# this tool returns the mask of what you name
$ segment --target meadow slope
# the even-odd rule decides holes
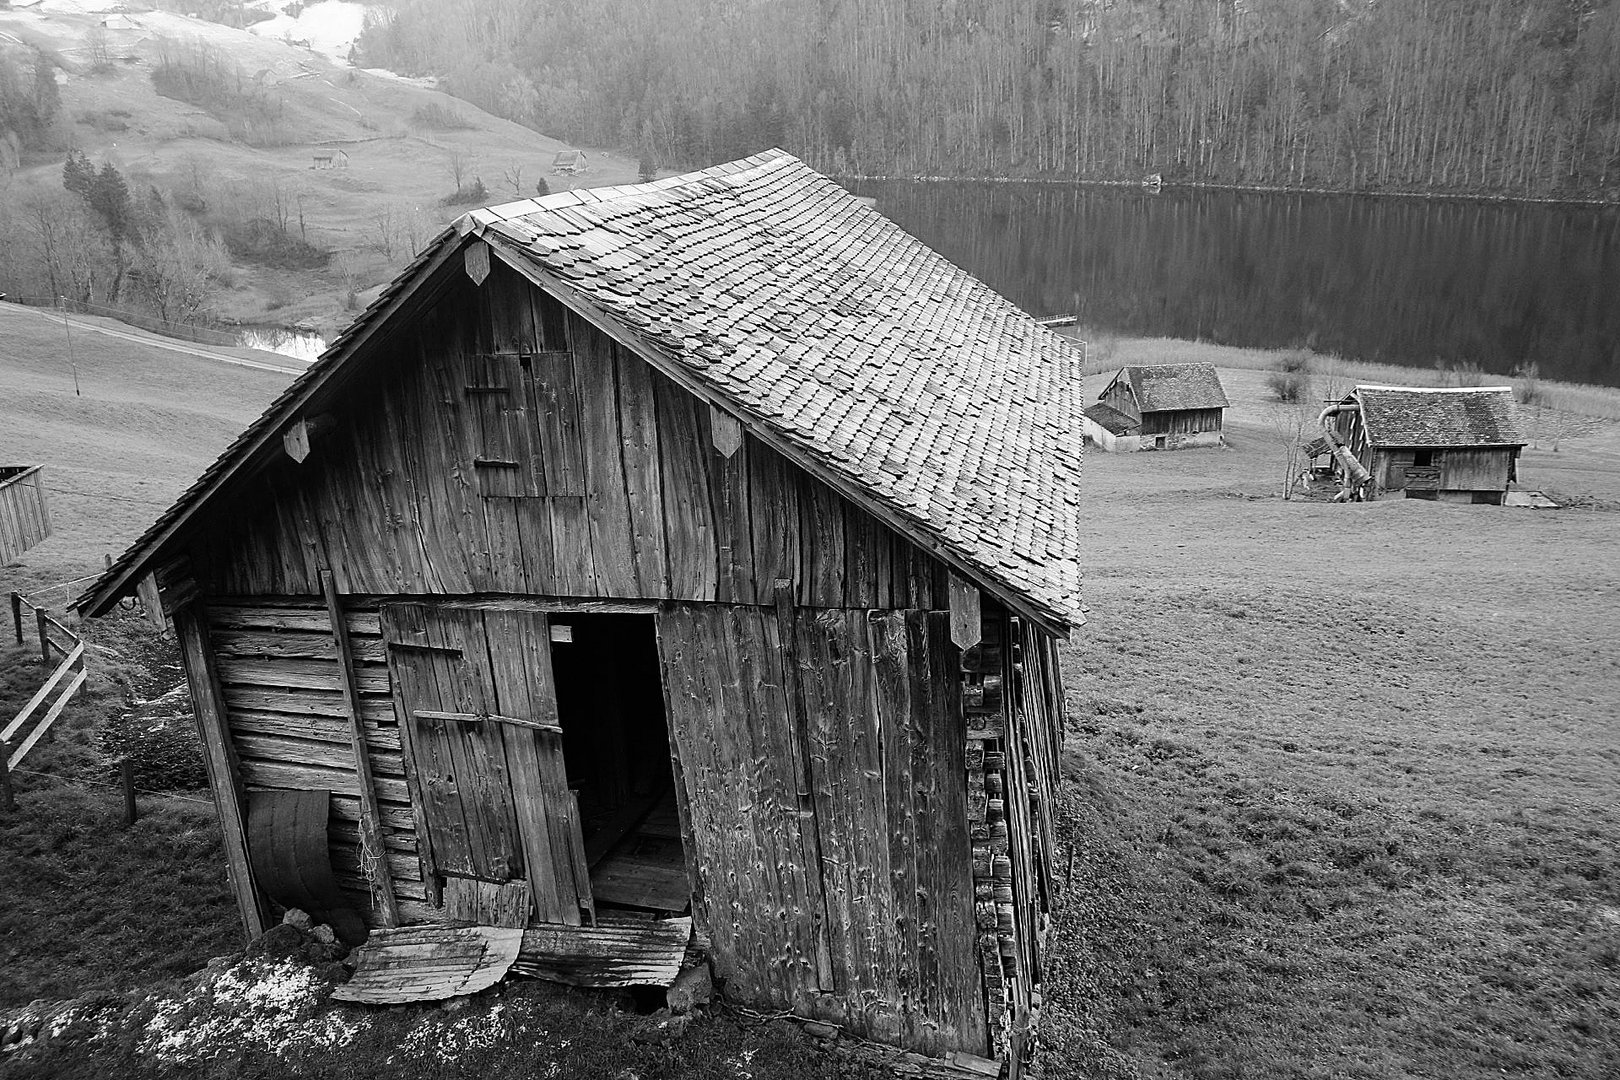
[[[1261,371],[1227,368],[1232,446],[1219,450],[1086,458],[1084,519],[1088,620],[1064,651],[1069,709],[1063,835],[1070,848],[1065,905],[1053,928],[1046,1010],[1053,1076],[1242,1077],[1614,1077],[1620,1064],[1620,562],[1615,556],[1620,496],[1620,425],[1601,423],[1523,459],[1523,483],[1577,497],[1582,508],[1542,511],[1390,501],[1349,505],[1279,498],[1283,452]],[[0,457],[45,461],[66,492],[56,499],[58,535],[0,574],[0,589],[43,584],[91,569],[139,531],[285,383],[282,377],[161,354],[81,356],[82,397],[75,398],[52,345],[0,309],[0,381],[19,390],[0,403]],[[174,938],[162,965],[117,934],[100,950],[97,927],[117,926],[129,894],[90,889],[95,877],[140,865],[157,841],[103,829],[109,811],[29,776],[23,795],[57,811],[10,822],[5,843],[33,845],[0,879],[0,951],[57,954],[60,966],[0,966],[0,1003],[27,1000],[39,985],[126,988],[206,957],[232,935],[228,904],[202,886],[215,855],[187,818],[151,826],[185,836],[172,857],[188,870],[184,918],[203,930]],[[1121,357],[1163,356],[1166,344],[1119,342]],[[6,927],[51,928],[48,940],[6,938]],[[1183,342],[1178,359],[1212,355]]]

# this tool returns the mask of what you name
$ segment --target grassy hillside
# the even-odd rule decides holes
[[[1613,557],[1620,498],[1620,425],[1595,420],[1559,446],[1525,454],[1523,484],[1575,497],[1582,509],[1537,511],[1396,501],[1346,505],[1278,498],[1284,459],[1258,353],[1238,367],[1213,346],[1120,341],[1120,360],[1216,359],[1234,403],[1229,449],[1086,458],[1084,521],[1089,622],[1064,650],[1069,711],[1063,832],[1069,877],[1046,984],[1049,1075],[1069,1077],[1611,1077],[1620,1072],[1620,650],[1620,566]],[[0,1003],[93,988],[123,991],[203,963],[236,935],[213,838],[186,803],[121,832],[112,793],[24,776],[24,809],[0,834]],[[58,536],[0,574],[0,589],[82,572],[130,539],[284,383],[285,377],[157,352],[83,345],[78,398],[44,321],[0,308],[0,382],[21,390],[0,403],[0,456],[43,460],[84,495],[56,497]],[[639,1044],[599,997],[519,993],[472,1002],[453,1024],[493,1040],[450,1061],[419,1056],[446,1038],[438,1011],[383,1013],[350,1048],[281,1060],[265,1044],[249,1043],[244,1075],[368,1075],[377,1070],[446,1076],[563,1075],[606,1060],[643,1076],[835,1075],[804,1043],[721,1024]],[[17,1059],[21,1075],[174,1074],[124,1048],[97,1043]],[[120,701],[116,682],[78,711],[40,769],[90,777],[97,731]],[[114,624],[101,640],[129,662],[133,652]]]
[[[266,266],[267,259],[236,258],[234,281],[214,302],[220,316],[245,323],[305,324],[329,334],[353,317],[344,304],[350,288],[362,294],[388,279],[421,244],[467,207],[442,205],[457,190],[456,165],[464,188],[480,177],[492,203],[531,196],[542,177],[557,191],[573,181],[550,173],[551,158],[565,145],[411,81],[341,66],[309,49],[166,11],[135,12],[126,26],[105,30],[109,60],[98,67],[89,36],[103,18],[101,7],[76,0],[45,0],[28,9],[0,9],[0,45],[23,57],[19,43],[40,48],[60,66],[63,153],[35,154],[14,175],[0,175],[0,198],[20,201],[31,188],[59,189],[65,147],[81,147],[94,161],[114,161],[137,194],[156,184],[214,225],[268,218],[332,258],[312,268]],[[219,62],[221,78],[188,93],[182,80],[161,78],[163,67],[202,56]],[[581,183],[620,183],[636,179],[635,161],[593,150],[590,171]],[[347,154],[343,168],[313,168],[315,153]]]

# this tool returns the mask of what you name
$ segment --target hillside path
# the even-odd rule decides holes
[[[242,348],[226,351],[166,337],[130,326],[113,319],[96,316],[71,315],[66,318],[70,329],[90,331],[156,348],[250,368],[300,375],[307,366],[294,358],[259,350]],[[43,308],[37,308],[5,303],[0,310],[22,313],[60,325],[64,318],[61,312]]]

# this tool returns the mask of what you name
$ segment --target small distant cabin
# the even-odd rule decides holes
[[[49,537],[53,531],[41,465],[0,466],[0,566],[4,566]]]
[[[728,998],[813,1019],[929,1056],[1017,1077],[1035,1053],[1057,853],[1052,846],[1064,699],[1057,646],[1079,622],[1079,351],[840,187],[780,150],[651,184],[566,192],[467,213],[440,235],[76,604],[93,617],[151,577],[181,644],[240,911],[249,929],[262,929],[327,862],[340,900],[372,929],[474,922],[524,928],[522,962],[544,967],[591,933],[593,971],[634,969],[652,923],[686,919]]]
[[[587,172],[589,167],[587,155],[583,152],[576,150],[567,150],[556,153],[552,163],[552,169],[554,173],[571,175]]]
[[[1181,364],[1177,365],[1137,365],[1120,369],[1104,390],[1096,403],[1086,409],[1082,425],[1087,439],[1107,452],[1179,449],[1222,445],[1224,411],[1230,405],[1213,364]]]
[[[317,169],[348,168],[349,158],[346,152],[340,149],[322,150],[314,152],[312,168]]]
[[[1408,498],[1500,505],[1510,484],[1516,480],[1517,457],[1528,442],[1519,428],[1511,387],[1422,388],[1360,385],[1333,408],[1333,434],[1372,475],[1366,497],[1399,492]]]

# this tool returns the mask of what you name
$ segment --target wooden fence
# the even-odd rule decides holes
[[[51,523],[47,499],[40,465],[27,466],[0,466],[0,565],[4,565],[51,535]]]
[[[25,607],[36,630],[43,664],[49,665],[53,658],[60,658],[56,668],[19,713],[0,730],[0,808],[11,809],[13,805],[11,771],[17,767],[56,721],[87,678],[84,662],[85,645],[74,633],[20,593],[13,592],[10,597],[15,635],[19,645],[24,641]],[[36,721],[35,716],[43,705],[45,714]]]

